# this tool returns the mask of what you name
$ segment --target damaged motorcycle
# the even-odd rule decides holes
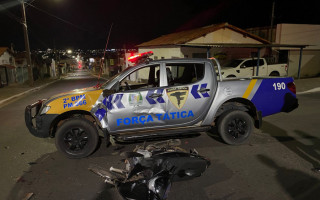
[[[117,189],[119,193],[124,199],[149,200],[162,200],[167,199],[172,183],[172,182],[186,180],[201,176],[206,169],[210,165],[210,161],[206,158],[199,155],[195,149],[188,152],[182,148],[178,147],[182,142],[178,139],[174,140],[169,140],[156,143],[146,146],[145,143],[141,146],[137,146],[132,152],[124,152],[120,154],[124,157],[125,169],[117,169],[113,167],[110,167],[109,171],[99,166],[93,165],[88,168],[90,170],[104,178],[106,183],[114,185]]]

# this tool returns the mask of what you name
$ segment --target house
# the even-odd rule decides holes
[[[236,46],[238,44],[271,44],[267,40],[227,23],[221,23],[195,29],[168,34],[144,43],[137,45],[139,53],[150,51],[153,51],[154,54],[151,58],[155,60],[159,59],[182,58],[206,58],[209,56],[213,56],[217,58],[221,61],[229,59],[244,57],[251,57],[257,53],[257,48],[241,48],[243,49],[228,47],[223,47],[223,44],[232,44]],[[207,48],[193,48],[192,45],[200,45],[213,44],[222,45],[221,47],[215,48],[206,49]],[[264,56],[269,50],[265,49],[261,52],[261,56]]]
[[[16,73],[15,69],[16,69],[15,65],[15,61],[13,53],[8,47],[0,47],[0,87],[2,87],[8,85],[10,84],[8,83],[15,83],[16,81]]]
[[[16,78],[18,83],[23,83],[28,80],[28,69],[27,64],[26,53],[24,52],[20,52],[15,55],[16,71]]]

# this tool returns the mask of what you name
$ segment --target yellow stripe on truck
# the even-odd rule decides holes
[[[249,84],[243,96],[243,98],[248,98],[255,85],[257,81],[257,79],[252,79]]]

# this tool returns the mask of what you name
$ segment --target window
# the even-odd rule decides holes
[[[187,63],[185,64],[167,64],[166,68],[167,74],[168,84],[169,86],[176,85],[190,84],[196,82],[200,80],[204,77],[204,64],[199,64]]]
[[[245,62],[241,65],[241,68],[252,67],[256,67],[257,65],[257,60],[249,60]],[[265,65],[264,64],[264,63],[263,59],[259,59],[259,66]]]
[[[153,65],[155,66],[150,66],[142,68],[139,69],[130,74],[120,82],[120,91],[124,91],[137,89],[150,88],[155,87],[159,87],[159,83],[160,81],[159,77],[160,73],[160,69],[159,65]]]

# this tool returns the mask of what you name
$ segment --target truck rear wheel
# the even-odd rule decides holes
[[[218,121],[218,131],[221,137],[225,143],[233,145],[241,144],[245,142],[249,137],[250,135],[253,130],[253,120],[249,114],[243,111],[239,110],[230,110],[223,114],[222,114]]]
[[[79,118],[74,118],[68,120],[61,125],[58,129],[56,133],[56,142],[55,142],[57,149],[64,153],[67,157],[72,158],[83,158],[88,156],[93,153],[97,146],[99,141],[99,138],[97,130],[93,123],[85,119]]]

